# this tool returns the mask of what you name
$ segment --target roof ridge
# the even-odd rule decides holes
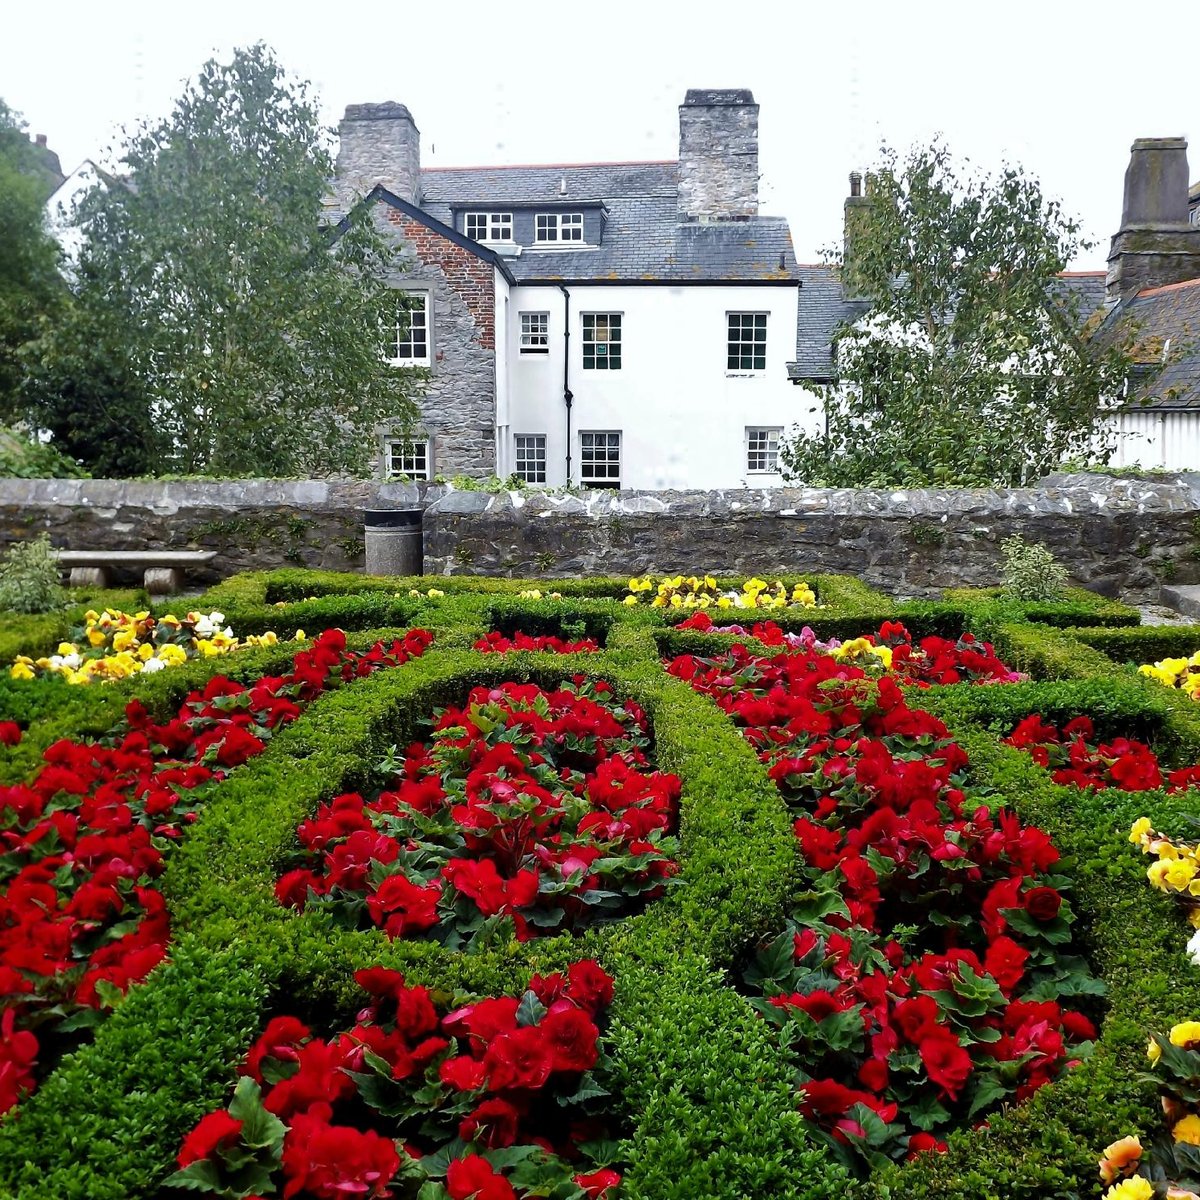
[[[1142,290],[1137,293],[1135,298],[1139,299],[1150,296],[1169,291],[1182,289],[1200,285],[1200,278],[1193,279]]]
[[[1057,273],[1057,278],[1077,278],[1106,277],[1107,273],[1106,270],[1090,270],[1086,271],[1062,271]]]
[[[673,160],[628,160],[564,163],[531,163],[517,164],[421,167],[422,174],[438,171],[496,171],[542,169],[588,168],[595,167],[678,165],[678,159]]]

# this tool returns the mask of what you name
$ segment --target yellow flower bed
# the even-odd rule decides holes
[[[817,607],[815,594],[806,582],[797,582],[790,591],[780,580],[770,582],[757,578],[746,580],[740,591],[721,592],[713,576],[665,577],[656,583],[652,576],[630,578],[624,604],[634,606],[646,600],[652,607],[696,609],[710,608],[770,610]]]
[[[1138,672],[1167,686],[1183,690],[1193,699],[1197,699],[1200,691],[1200,650],[1186,658],[1168,658],[1152,664],[1139,665]]]
[[[69,684],[85,684],[95,681],[107,682],[140,673],[152,673],[197,657],[221,656],[242,648],[276,644],[279,640],[274,631],[239,639],[225,623],[224,614],[189,612],[182,618],[170,614],[156,618],[146,611],[131,614],[108,608],[102,612],[87,611],[84,625],[73,632],[72,640],[60,643],[55,654],[37,658],[18,656],[9,670],[12,678],[28,680],[47,675],[61,675]],[[297,631],[294,640],[305,641],[304,631]]]

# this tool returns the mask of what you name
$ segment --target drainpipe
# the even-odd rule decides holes
[[[572,454],[572,423],[571,419],[573,394],[569,386],[569,360],[570,322],[570,295],[566,285],[558,285],[564,296],[564,356],[563,389],[566,423],[566,481],[569,486],[571,481]]]

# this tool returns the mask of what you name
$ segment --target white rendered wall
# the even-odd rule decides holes
[[[1144,410],[1121,412],[1110,418],[1107,424],[1116,436],[1116,449],[1110,460],[1112,466],[1136,466],[1174,470],[1200,470],[1200,411],[1184,410]]]
[[[512,441],[510,428],[511,354],[508,331],[516,317],[507,280],[498,268],[494,268],[494,306],[495,382],[496,394],[495,417],[496,441],[496,476],[503,479],[511,473]]]
[[[761,487],[780,484],[779,475],[747,473],[746,427],[818,427],[811,397],[788,381],[786,363],[795,357],[798,288],[792,286],[575,285],[570,290],[570,350],[569,385],[572,392],[572,482],[579,482],[580,431],[622,431],[622,487],[652,489]],[[564,295],[558,287],[513,287],[509,309],[509,438],[501,463],[511,463],[513,434],[547,435],[547,485],[566,483],[566,414],[563,401]],[[727,312],[767,312],[766,371],[748,377],[727,373]],[[620,313],[622,317],[622,365],[619,371],[582,369],[582,313]],[[520,353],[520,312],[549,312],[550,353],[534,355]]]

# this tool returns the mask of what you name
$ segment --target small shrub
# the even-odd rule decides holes
[[[1060,599],[1067,582],[1067,573],[1043,543],[1027,543],[1021,536],[1012,536],[1000,543],[1004,559],[1002,571],[1002,588],[1007,595],[1019,601],[1052,601]]]
[[[61,607],[66,603],[66,595],[59,582],[59,566],[47,534],[43,533],[33,540],[13,545],[0,566],[0,608],[26,614],[45,613]]]

